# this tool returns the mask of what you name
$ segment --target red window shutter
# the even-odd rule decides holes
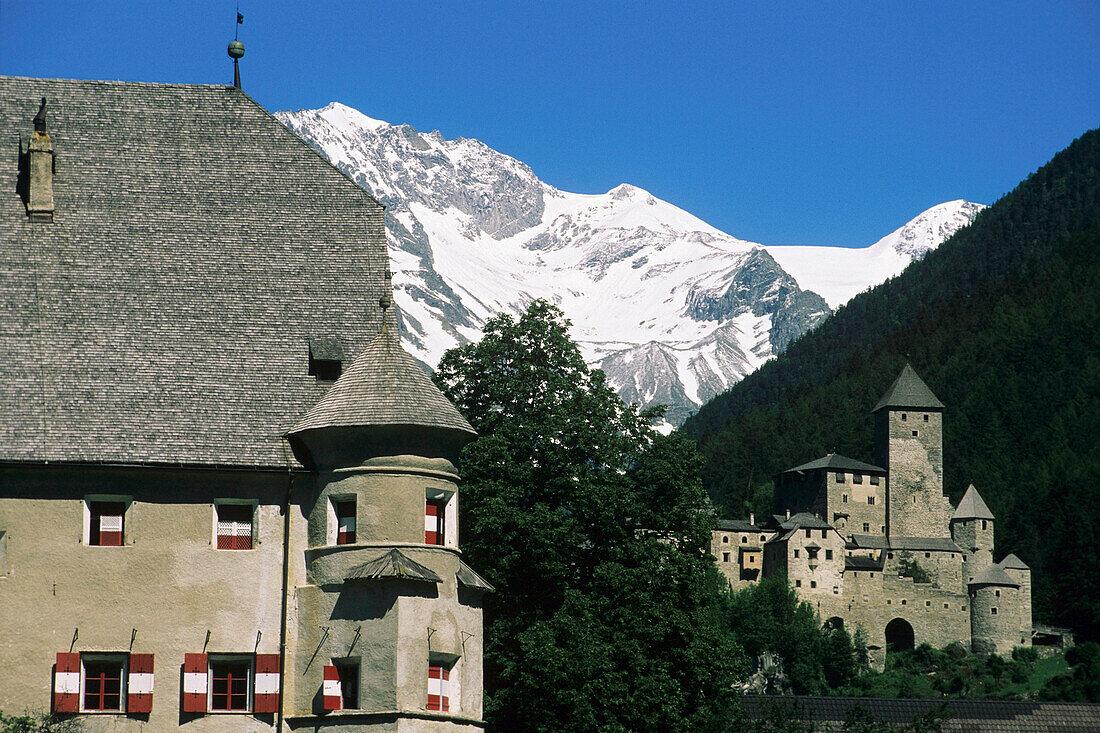
[[[344,501],[336,503],[336,507],[338,530],[337,545],[354,544],[356,540],[356,505],[355,501]]]
[[[121,502],[93,502],[90,507],[91,530],[90,544],[101,546],[122,546],[125,504]]]
[[[208,678],[208,659],[207,654],[187,653],[184,660],[183,699],[183,711],[189,713],[205,713],[207,708]]]
[[[79,712],[80,702],[80,686],[81,666],[79,653],[57,653],[54,674],[54,685],[53,708],[56,713],[74,713]]]
[[[253,507],[249,505],[219,504],[217,508],[217,549],[246,550],[252,549],[252,535]]]
[[[428,699],[427,710],[449,712],[449,670],[437,665],[429,665],[428,680]]]
[[[425,543],[429,544],[438,545],[443,544],[443,533],[442,529],[443,509],[439,503],[427,501],[425,511]]]
[[[131,713],[151,713],[154,677],[154,654],[130,654],[127,684],[127,703],[126,712]]]
[[[323,686],[322,693],[324,710],[339,710],[342,706],[342,693],[338,667],[334,665],[325,665],[323,672]]]
[[[279,708],[280,666],[280,659],[278,654],[256,654],[254,700],[254,713],[277,713]]]

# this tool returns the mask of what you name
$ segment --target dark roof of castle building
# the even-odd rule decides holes
[[[886,408],[906,408],[936,410],[941,410],[945,407],[916,373],[910,365],[906,364],[899,375],[875,407],[873,412]]]
[[[321,428],[364,426],[411,426],[446,429],[476,435],[475,431],[437,387],[413,358],[402,348],[396,335],[388,327],[376,337],[339,378],[325,396],[289,431],[288,435]]]
[[[973,484],[971,484],[960,501],[958,506],[952,516],[952,520],[980,519],[993,520],[994,516],[982,498]]]
[[[829,469],[858,472],[886,474],[883,468],[839,455],[834,453],[830,453],[822,458],[788,469],[782,473],[786,473],[820,469]]]
[[[884,560],[881,554],[878,558],[860,555],[861,556],[845,556],[845,570],[881,570],[884,565]]]
[[[1029,566],[1025,564],[1022,560],[1012,553],[1003,558],[998,565],[1005,569],[1030,570]]]
[[[759,532],[763,529],[745,520],[718,519],[717,524],[718,530],[745,532]]]
[[[1019,583],[1011,578],[1004,570],[1003,568],[997,565],[990,565],[982,570],[969,581],[969,585],[991,585],[1019,587]]]
[[[235,87],[34,79],[2,77],[0,81],[0,135],[11,150],[29,139],[42,96],[48,99],[46,123],[55,156],[53,222],[31,223],[19,190],[15,163],[0,168],[0,440],[0,460],[225,465],[285,468],[288,460],[280,435],[320,400],[331,384],[309,375],[310,342],[340,342],[344,354],[357,355],[381,329],[379,305],[388,265],[381,205]]]

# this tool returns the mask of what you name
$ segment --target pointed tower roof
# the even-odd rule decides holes
[[[884,408],[907,408],[941,410],[945,407],[936,397],[924,382],[916,373],[908,362],[899,375],[873,410],[874,413]]]
[[[968,488],[955,511],[951,520],[983,519],[993,520],[994,516],[972,483]]]
[[[1010,570],[1029,570],[1030,568],[1019,558],[1014,554],[1010,553],[998,563],[1003,569]]]
[[[977,574],[967,585],[990,585],[1020,587],[1020,583],[1014,580],[998,565],[990,565]]]
[[[310,430],[341,427],[377,427],[406,426],[434,428],[468,434],[472,439],[477,432],[435,385],[414,359],[401,346],[396,335],[385,327],[339,378],[321,400],[301,418],[293,428],[285,434],[289,437]]]

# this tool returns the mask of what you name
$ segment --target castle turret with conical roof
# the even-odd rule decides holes
[[[944,406],[907,363],[875,408],[876,463],[887,469],[887,534],[896,536],[947,537],[951,506],[943,493],[942,419]]]
[[[344,730],[392,730],[412,723],[416,730],[474,730],[482,725],[482,593],[492,588],[463,562],[459,548],[457,517],[458,490],[457,457],[461,448],[477,434],[400,344],[396,334],[385,326],[325,395],[286,435],[297,459],[315,473],[315,489],[308,507],[306,583],[296,589],[297,622],[295,676],[302,681],[296,707],[311,707]],[[350,676],[359,693],[355,710],[343,710],[341,694]],[[314,701],[311,694],[323,684],[324,694]]]

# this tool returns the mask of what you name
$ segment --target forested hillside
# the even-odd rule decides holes
[[[945,489],[955,503],[973,481],[996,516],[997,558],[1012,550],[1032,567],[1036,620],[1072,626],[1087,639],[1100,637],[1100,573],[1095,569],[1100,546],[1100,240],[1100,130],[1087,133],[937,249],[897,277],[854,299],[816,330],[791,345],[783,355],[709,403],[682,427],[705,454],[704,483],[713,500],[727,516],[769,510],[774,473],[832,451],[870,462],[873,458],[871,409],[908,359],[945,405]]]

